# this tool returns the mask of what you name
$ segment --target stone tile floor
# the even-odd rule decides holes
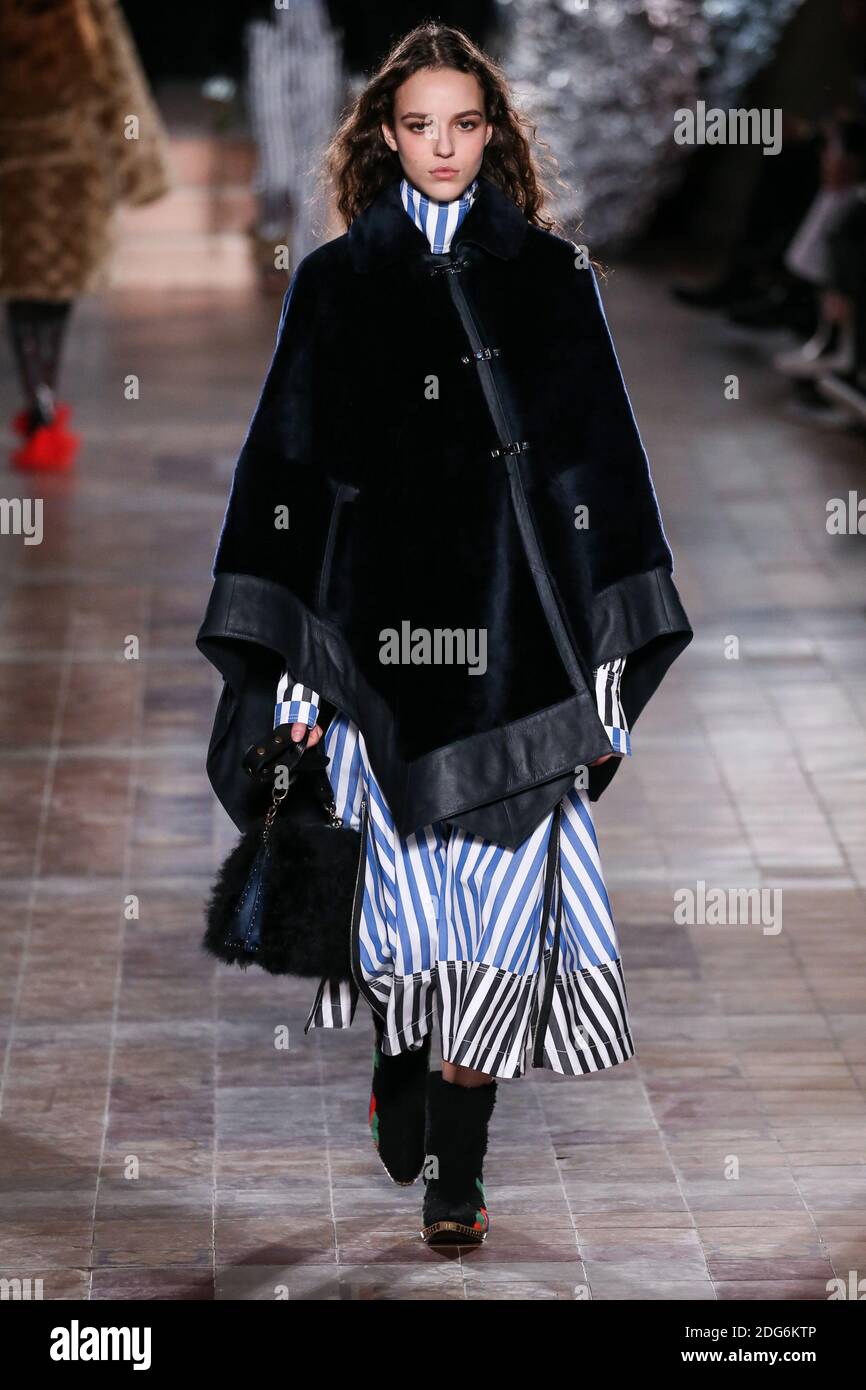
[[[270,354],[279,305],[241,295],[115,296],[77,308],[65,382],[87,444],[74,478],[29,482],[8,474],[5,495],[44,498],[43,544],[0,535],[0,794],[2,1121],[0,1152],[0,1275],[42,1280],[45,1299],[826,1299],[828,1279],[866,1269],[866,728],[866,538],[827,535],[826,501],[866,485],[863,437],[820,432],[789,413],[786,390],[749,339],[668,303],[661,276],[623,268],[607,291],[610,319],[654,472],[681,591],[698,635],[634,731],[634,755],[597,808],[604,863],[621,937],[637,1055],[625,1065],[580,1081],[537,1072],[501,1086],[486,1172],[493,1231],[484,1249],[453,1258],[428,1252],[418,1238],[421,1190],[394,1187],[380,1168],[366,1129],[372,1030],[362,1013],[348,1033],[301,1032],[312,993],[306,986],[212,968],[199,949],[202,902],[215,866],[235,837],[204,778],[203,759],[217,692],[214,674],[193,648],[230,473]],[[699,885],[782,890],[782,927],[678,924],[673,894]],[[7,419],[17,405],[8,369],[1,402]],[[740,400],[724,399],[727,373],[740,374]],[[140,376],[140,400],[124,400],[126,374]],[[140,660],[123,659],[129,637],[139,639]]]

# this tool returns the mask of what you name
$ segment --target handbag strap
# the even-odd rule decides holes
[[[544,1065],[544,1044],[551,1008],[559,958],[563,902],[561,875],[561,845],[562,801],[554,809],[550,828],[543,896],[542,917],[539,939],[539,971],[543,959],[552,904],[555,892],[556,903],[553,945],[544,981],[542,1000],[535,1022],[535,1039],[532,1065],[538,1069]]]
[[[274,779],[271,803],[265,816],[262,834],[262,843],[267,846],[275,815],[294,783],[302,774],[314,789],[331,827],[338,828],[343,824],[337,813],[333,790],[325,768],[311,768],[307,774],[299,766],[308,743],[309,729],[302,739],[289,745],[299,754],[289,769],[288,782],[283,786],[278,786],[274,777],[277,767],[286,765],[276,760],[280,753],[284,756],[286,739],[280,736],[280,730],[292,726],[279,726],[275,733],[248,750],[244,764],[250,775],[257,776],[259,780]]]
[[[288,794],[289,787],[279,788],[274,784],[271,804],[265,816],[262,831],[262,846],[268,846],[271,828],[275,817],[280,805]]]
[[[262,832],[262,845],[268,846],[271,828],[279,807],[288,794],[292,781],[292,771],[296,769],[307,746],[309,730],[305,731],[303,738],[294,743],[284,731],[291,726],[283,725],[271,732],[263,739],[249,748],[244,759],[244,766],[248,774],[260,780],[274,779],[271,803],[265,816]],[[278,786],[275,777],[277,767],[287,765],[276,761],[280,756],[285,757],[287,745],[297,755],[289,769],[289,776],[285,786]]]
[[[310,730],[306,730],[302,739],[295,743],[291,738],[291,724],[281,724],[248,747],[244,755],[243,766],[248,775],[260,782],[270,781],[274,776],[278,766],[288,766],[290,775],[300,761],[307,747]]]

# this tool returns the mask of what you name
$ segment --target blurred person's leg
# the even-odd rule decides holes
[[[251,21],[247,27],[247,96],[251,124],[259,158],[256,185],[259,207],[255,236],[257,262],[264,286],[285,289],[287,272],[276,270],[277,247],[288,246],[289,272],[320,242],[326,214],[319,186],[321,160],[333,130],[340,76],[340,65],[336,40],[325,13],[323,0],[298,0],[290,9],[274,11],[273,19]]]
[[[853,365],[853,327],[849,295],[840,285],[832,247],[849,214],[861,201],[860,189],[866,168],[866,125],[858,121],[834,121],[822,154],[822,186],[785,255],[786,266],[795,274],[814,285],[821,295],[821,314],[817,330],[800,348],[773,358],[776,368],[791,377],[813,380],[830,372],[849,372]]]
[[[26,402],[33,418],[33,426],[49,423],[54,416],[54,398],[56,390],[61,350],[71,308],[71,301],[51,301],[12,299],[7,304],[9,326],[14,356]]]
[[[61,354],[73,302],[24,299],[9,299],[7,303],[7,317],[13,353],[25,401],[24,409],[15,418],[12,425],[25,441],[12,455],[13,466],[26,469],[64,470],[72,463],[80,440],[67,429],[69,407],[57,403],[56,396]]]
[[[834,404],[848,410],[852,418],[866,419],[866,186],[861,186],[859,199],[837,225],[829,239],[829,252],[833,284],[830,312],[846,323],[851,345],[850,361],[846,366],[828,373],[821,378],[819,383],[821,394]]]
[[[853,358],[852,369],[866,369],[866,335],[863,318],[866,283],[866,185],[861,185],[856,200],[832,230],[828,240],[828,253],[831,270],[831,292],[834,301],[830,310],[838,320],[846,323],[851,333]]]
[[[742,234],[732,253],[732,264],[744,273],[763,274],[782,271],[785,252],[802,221],[818,189],[820,180],[820,142],[815,139],[801,139],[785,144],[777,156],[763,157],[760,176],[748,207]]]
[[[735,288],[725,309],[730,319],[741,326],[756,329],[786,328],[803,337],[809,337],[817,325],[819,314],[814,285],[791,269],[784,255],[804,220],[820,187],[821,137],[792,139],[777,156],[763,159],[762,172],[749,206],[742,234],[731,255],[731,274]]]

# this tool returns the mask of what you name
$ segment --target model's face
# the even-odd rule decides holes
[[[382,124],[383,135],[389,147],[397,153],[406,178],[423,193],[435,200],[448,201],[458,198],[478,174],[486,147],[494,128],[486,122],[482,87],[475,76],[450,69],[419,71],[401,85],[395,95],[393,125]]]

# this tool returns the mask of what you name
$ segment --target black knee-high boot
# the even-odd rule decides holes
[[[496,1100],[497,1082],[493,1080],[481,1086],[467,1087],[445,1081],[440,1070],[428,1076],[424,1174],[425,1184],[422,1237],[429,1244],[476,1244],[484,1240],[490,1228],[483,1182],[483,1162],[487,1148],[488,1126]]]
[[[374,1012],[374,1024],[376,1035],[373,1060],[373,1075],[368,1120],[373,1140],[382,1163],[391,1180],[401,1185],[410,1185],[415,1182],[423,1166],[425,1150],[425,1095],[430,1053],[430,1036],[429,1032],[420,1048],[390,1056],[382,1053],[383,1022]]]

